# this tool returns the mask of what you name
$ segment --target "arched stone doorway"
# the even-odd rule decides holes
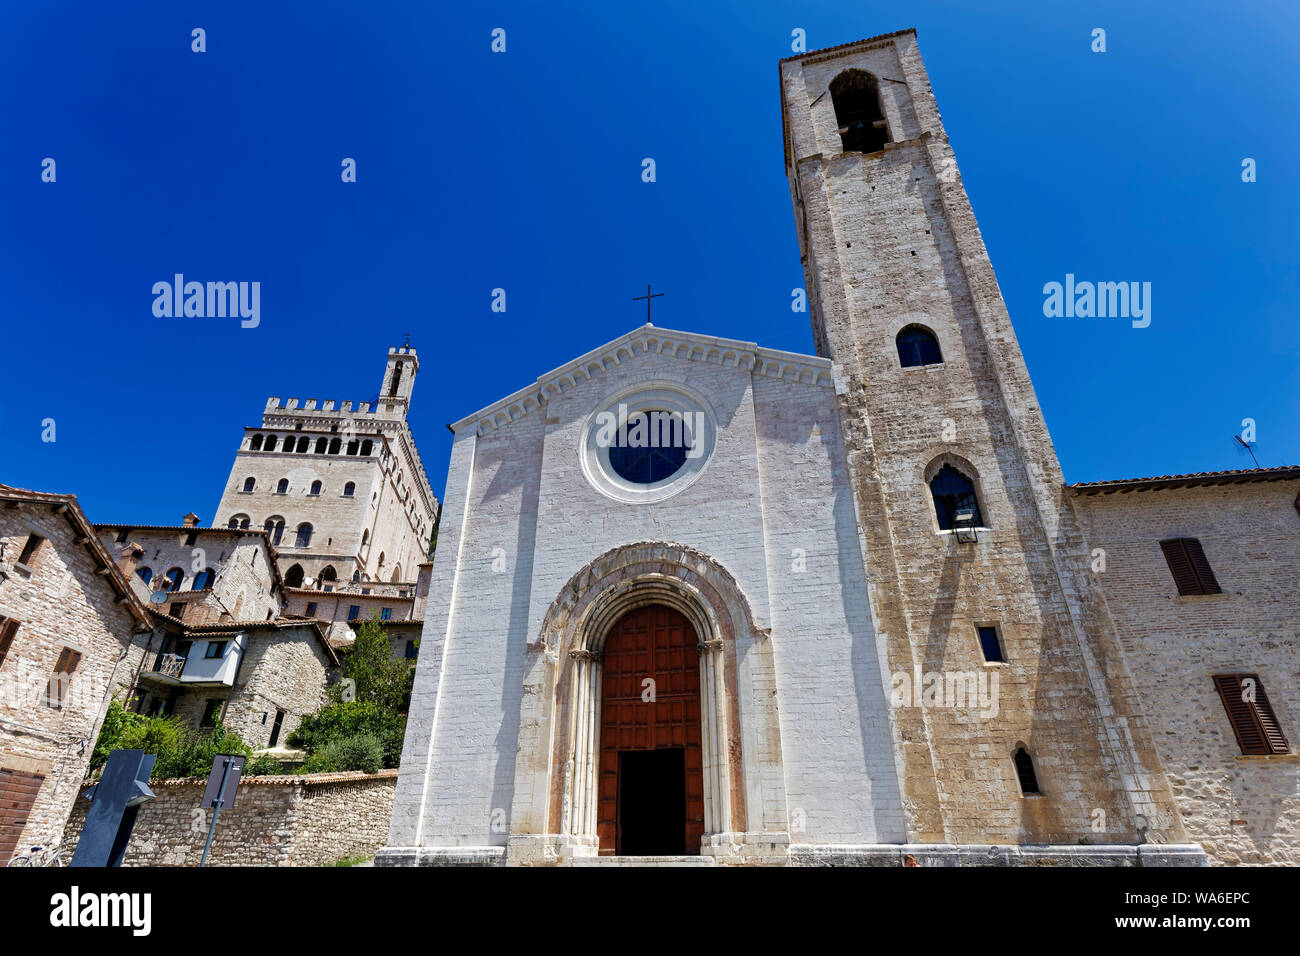
[[[679,610],[660,604],[647,604],[627,612],[614,624],[604,642],[597,819],[600,855],[698,855],[705,829],[702,762],[700,677],[698,639],[693,625]]]
[[[617,835],[598,837],[607,641],[624,617],[649,606],[673,610],[690,624],[684,643],[693,649],[698,688],[703,818],[702,838],[693,837],[687,852],[726,857],[771,851],[790,842],[776,696],[775,665],[768,628],[754,617],[750,603],[732,575],[709,556],[681,544],[654,541],[622,546],[600,555],[574,573],[547,610],[526,657],[510,823],[509,854],[512,862],[538,864],[617,851]],[[640,702],[644,673],[636,679],[636,701]]]

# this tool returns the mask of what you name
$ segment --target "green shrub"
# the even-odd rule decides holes
[[[115,749],[124,749],[119,742],[123,735],[144,719],[140,715],[130,712],[118,699],[112,699],[105,715],[87,772],[92,774],[100,770],[106,762],[111,751]]]
[[[366,734],[361,734],[328,741],[325,745],[308,757],[302,768],[303,773],[312,773],[348,771],[377,772],[383,766],[383,745],[377,736]]]
[[[125,727],[113,749],[140,749],[160,756],[180,749],[184,744],[188,732],[184,724],[178,718],[162,716],[146,717],[139,715],[133,715],[136,719]]]
[[[214,758],[219,754],[230,754],[248,757],[252,750],[238,735],[218,723],[211,728],[188,732],[182,727],[183,738],[179,746],[161,750],[152,776],[159,778],[206,777],[210,772]]]
[[[286,771],[281,761],[269,754],[261,754],[248,761],[245,766],[242,776],[283,775]]]
[[[323,770],[308,769],[312,764],[311,758],[331,742],[359,736],[371,736],[377,738],[381,747],[381,762],[383,767],[396,767],[400,759],[406,720],[403,715],[384,710],[371,701],[355,700],[348,702],[331,704],[315,714],[306,715],[288,739],[289,745],[307,750],[309,757],[303,772],[327,772]]]

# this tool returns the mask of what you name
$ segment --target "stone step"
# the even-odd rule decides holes
[[[683,856],[603,856],[574,858],[572,862],[573,866],[611,866],[634,867],[670,867],[693,866],[714,866],[715,862],[712,856],[695,855]]]

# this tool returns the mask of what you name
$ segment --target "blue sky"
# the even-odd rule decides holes
[[[790,312],[791,289],[804,285],[782,159],[777,63],[800,27],[812,49],[912,26],[1067,479],[1078,481],[1250,466],[1230,443],[1245,417],[1255,419],[1261,465],[1300,462],[1297,296],[1300,17],[1294,4],[808,3],[187,3],[5,4],[0,11],[0,254],[6,359],[0,411],[0,482],[76,494],[93,520],[174,523],[189,509],[210,521],[244,426],[257,423],[267,395],[368,400],[378,391],[385,352],[408,332],[422,359],[411,422],[436,493],[442,494],[450,437],[444,426],[645,320],[632,296],[656,286],[655,324],[812,353],[808,314]],[[1044,318],[1042,286],[1070,272],[1082,279],[1151,281],[1152,326],[1134,330],[1124,320]],[[233,319],[154,318],[152,285],[179,272],[192,279],[261,281],[261,325],[246,329]],[[357,183],[340,182],[342,158],[357,159]],[[207,53],[191,52],[191,28],[206,29]],[[1241,182],[1242,158],[1256,159],[1258,182]],[[1092,28],[1107,30],[1107,52],[1090,51]],[[657,183],[641,182],[642,158],[656,159]],[[496,287],[507,289],[507,313],[489,311]],[[56,159],[56,183],[41,182],[43,158]],[[506,29],[506,53],[490,52],[495,27]],[[56,420],[56,442],[40,441],[45,418]]]

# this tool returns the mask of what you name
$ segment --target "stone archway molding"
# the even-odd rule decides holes
[[[743,853],[754,802],[766,855],[772,842],[789,841],[786,832],[779,735],[774,709],[744,690],[756,682],[770,687],[774,672],[769,628],[756,621],[751,604],[733,575],[705,552],[674,542],[645,541],[612,549],[589,562],[569,579],[545,613],[525,674],[524,698],[536,710],[522,719],[512,823],[511,854],[520,862],[595,855],[603,644],[615,623],[628,612],[655,603],[681,612],[695,629],[700,653],[701,732],[705,815],[705,853],[725,857]]]

